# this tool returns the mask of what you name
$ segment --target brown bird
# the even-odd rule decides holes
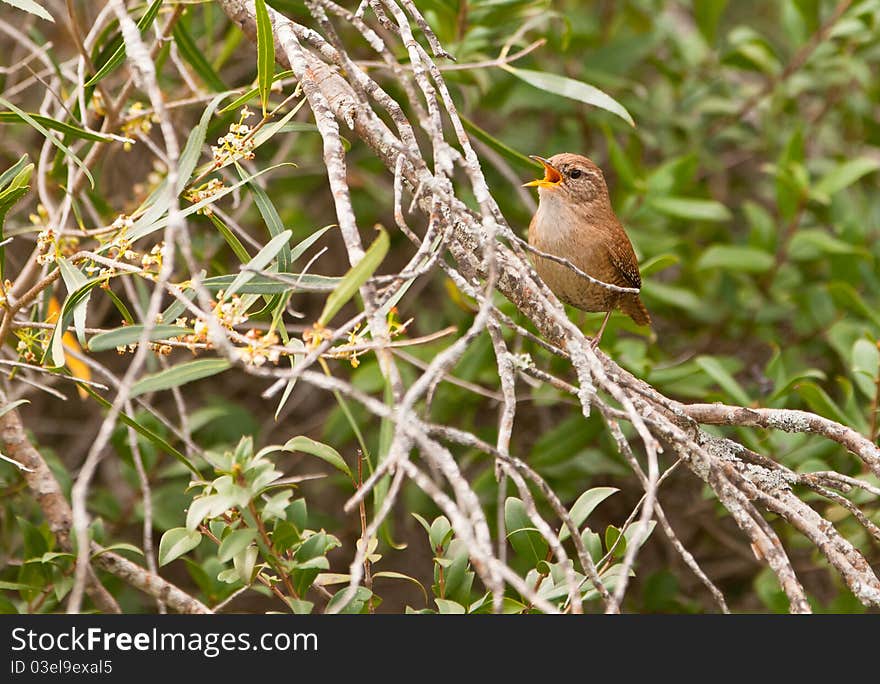
[[[530,156],[544,166],[545,177],[523,185],[538,188],[539,207],[529,226],[528,244],[543,252],[566,259],[580,270],[596,279],[615,286],[640,289],[641,283],[638,262],[631,243],[612,207],[602,171],[589,158],[569,153],[561,153],[547,159],[537,156]],[[594,347],[598,345],[612,311],[618,307],[640,325],[651,325],[650,315],[637,293],[622,293],[589,281],[565,265],[534,255],[536,272],[561,301],[588,312],[607,312],[600,328],[592,343]]]

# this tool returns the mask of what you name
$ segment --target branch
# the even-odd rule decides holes
[[[66,551],[72,551],[73,545],[71,540],[72,520],[72,510],[61,489],[60,485],[40,453],[27,439],[18,411],[13,409],[0,416],[0,439],[5,453],[28,469],[21,473],[43,512],[49,527],[59,545]],[[175,611],[183,613],[211,613],[206,606],[174,585],[114,552],[107,551],[94,542],[91,546],[92,561],[95,565],[118,577],[127,583],[164,602]],[[92,573],[86,586],[86,591],[98,607],[105,612],[122,612],[115,601]],[[0,408],[7,403],[6,396],[0,391]]]

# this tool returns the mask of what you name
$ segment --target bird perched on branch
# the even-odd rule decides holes
[[[528,242],[535,249],[548,255],[567,260],[583,273],[577,272],[564,263],[539,255],[534,256],[535,270],[549,288],[562,301],[587,312],[607,312],[599,330],[592,342],[594,347],[598,345],[612,311],[618,307],[640,325],[651,325],[650,316],[639,295],[641,280],[637,259],[630,241],[612,207],[602,171],[589,158],[569,153],[561,153],[547,159],[537,156],[530,157],[544,165],[544,178],[528,182],[525,187],[538,187],[539,207],[530,224]]]

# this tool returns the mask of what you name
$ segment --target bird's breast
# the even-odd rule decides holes
[[[605,280],[608,275],[607,251],[603,245],[601,231],[596,230],[586,217],[578,215],[559,201],[542,195],[540,204],[529,228],[529,241],[532,246],[543,252],[566,259],[582,271],[594,277]],[[604,311],[612,307],[612,294],[609,290],[592,284],[565,266],[535,255],[534,262],[538,274],[556,295],[565,302],[588,311]]]

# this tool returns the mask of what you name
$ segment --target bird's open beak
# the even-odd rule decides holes
[[[524,184],[523,187],[542,187],[551,188],[555,187],[562,181],[563,177],[559,170],[554,167],[548,160],[542,157],[530,154],[530,158],[539,162],[543,165],[545,172],[544,178],[534,180]]]

